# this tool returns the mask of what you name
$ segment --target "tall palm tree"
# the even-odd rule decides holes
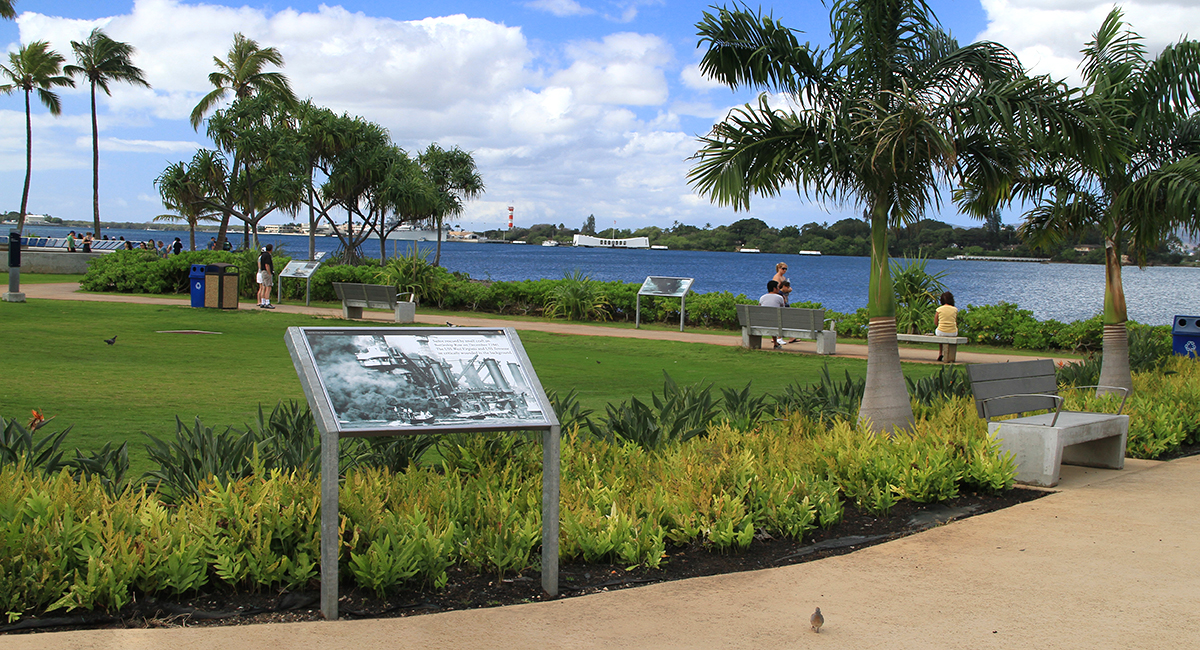
[[[716,203],[747,210],[752,193],[772,197],[793,184],[799,193],[823,200],[855,204],[863,209],[871,228],[867,381],[859,417],[880,432],[909,427],[913,415],[900,365],[896,333],[896,307],[889,267],[887,239],[888,227],[913,222],[942,200],[939,189],[960,174],[994,174],[996,165],[1014,162],[1020,151],[1003,158],[996,153],[1038,132],[1088,132],[1075,113],[1064,105],[1069,93],[1061,85],[1026,77],[1015,55],[997,43],[981,42],[961,47],[941,29],[925,0],[834,0],[831,4],[831,45],[824,49],[805,44],[770,15],[720,8],[697,24],[701,43],[708,46],[700,67],[706,75],[732,87],[746,86],[784,94],[790,107],[776,109],[766,92],[754,104],[735,109],[703,138],[688,182]]]
[[[98,87],[111,97],[109,82],[122,82],[149,88],[150,84],[145,80],[143,71],[131,63],[135,48],[128,44],[111,39],[100,28],[94,28],[85,42],[71,41],[78,65],[68,65],[62,70],[70,77],[82,76],[87,78],[90,86],[93,162],[93,200],[94,236],[100,237],[98,131],[96,101],[96,88]]]
[[[0,0],[0,18],[10,19],[14,19],[16,16],[13,0]]]
[[[1200,107],[1200,41],[1182,40],[1165,48],[1156,58],[1148,58],[1141,37],[1125,28],[1120,9],[1114,8],[1082,52],[1085,101],[1094,111],[1107,115],[1115,130],[1115,137],[1103,138],[1098,161],[1070,140],[1051,142],[1044,162],[1013,178],[1003,179],[1001,193],[1014,200],[1027,200],[1033,203],[1020,232],[1032,243],[1048,247],[1072,234],[1098,229],[1105,244],[1104,335],[1099,395],[1112,391],[1109,387],[1133,388],[1129,357],[1126,302],[1121,277],[1122,256],[1127,251],[1140,261],[1179,228],[1194,233],[1200,228],[1200,118],[1193,112]],[[980,185],[966,189],[976,213],[989,209],[989,190]]]
[[[225,60],[213,56],[217,71],[209,74],[209,81],[215,88],[202,98],[193,111],[190,118],[192,126],[197,129],[208,111],[231,91],[238,100],[256,94],[272,95],[290,109],[296,107],[297,102],[286,76],[279,72],[265,72],[267,64],[282,68],[284,64],[282,54],[274,47],[260,48],[256,41],[246,38],[242,33],[235,33],[233,43]]]
[[[31,93],[36,91],[39,99],[54,116],[61,114],[61,104],[59,96],[50,89],[57,87],[73,87],[75,82],[60,73],[65,58],[50,48],[46,41],[34,41],[24,46],[17,52],[9,54],[9,66],[0,65],[0,77],[9,81],[0,87],[0,91],[8,95],[18,89],[24,91],[26,119],[27,142],[26,161],[27,167],[18,221],[18,232],[22,232],[26,216],[32,166]]]
[[[430,182],[439,196],[437,206],[430,216],[430,220],[437,230],[437,243],[433,266],[439,266],[443,224],[446,217],[460,215],[464,208],[464,201],[480,197],[485,188],[482,178],[478,171],[472,154],[455,146],[447,151],[433,142],[418,156],[418,160]]]

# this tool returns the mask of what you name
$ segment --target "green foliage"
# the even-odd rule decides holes
[[[822,368],[819,382],[805,386],[793,384],[787,386],[782,395],[776,396],[776,401],[780,411],[800,413],[821,420],[840,418],[852,421],[856,416],[865,390],[865,378],[853,379],[847,370],[844,381],[833,380],[827,365]]]
[[[584,274],[579,269],[565,276],[562,282],[552,288],[546,297],[545,308],[545,315],[550,318],[564,318],[570,320],[608,320],[611,310],[611,301],[601,290],[599,284]]]
[[[939,303],[939,297],[946,289],[943,280],[949,271],[942,271],[930,274],[926,269],[929,259],[918,257],[902,264],[895,260],[891,261],[891,274],[896,301],[897,331],[905,333],[933,332],[935,311]]]
[[[167,294],[185,293],[189,291],[190,265],[222,263],[232,264],[237,268],[239,276],[239,296],[252,298],[257,290],[256,275],[258,251],[186,251],[163,258],[153,251],[135,249],[131,250],[118,250],[90,261],[88,271],[80,282],[80,288],[85,291],[130,293]],[[277,270],[283,268],[290,259],[281,251],[274,251],[273,260]]]
[[[31,431],[20,425],[16,420],[10,419],[7,422],[0,416],[0,467],[22,463],[47,473],[54,473],[63,467],[61,445],[71,429],[70,426],[55,434],[47,434],[35,440],[35,430]]]
[[[704,434],[709,424],[718,412],[718,401],[712,397],[712,385],[680,387],[664,370],[664,389],[661,397],[656,393],[651,393],[651,404],[646,404],[634,397],[615,405],[610,403],[606,408],[606,419],[598,423],[589,423],[589,429],[594,436],[613,442],[630,442],[649,450],[659,449],[668,444],[685,441]]]
[[[378,281],[398,287],[401,292],[411,292],[416,302],[424,301],[441,307],[450,285],[452,276],[442,267],[433,265],[429,260],[429,253],[420,249],[414,241],[406,254],[390,258],[378,272]]]
[[[575,389],[571,389],[564,396],[553,390],[547,391],[547,397],[558,419],[562,431],[573,431],[578,428],[587,429],[591,423],[590,415],[595,412],[591,409],[584,409],[579,402],[578,394]]]
[[[936,400],[942,400],[954,398],[964,398],[972,395],[969,380],[964,370],[957,366],[951,365],[942,365],[937,373],[914,381],[911,377],[906,377],[908,392],[912,399],[923,405],[930,405]]]

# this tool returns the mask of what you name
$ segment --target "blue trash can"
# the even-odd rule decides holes
[[[190,286],[191,306],[195,308],[201,308],[205,307],[206,265],[202,264],[191,264],[190,269],[189,278]]]
[[[1200,358],[1200,316],[1175,315],[1173,325],[1173,354],[1195,358]]]

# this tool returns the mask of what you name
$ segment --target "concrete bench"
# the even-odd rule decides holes
[[[825,310],[805,308],[781,308],[739,304],[736,308],[742,331],[743,348],[761,349],[763,336],[787,337],[815,340],[817,344],[817,354],[831,355],[836,353],[836,330],[826,327]]]
[[[979,416],[988,421],[988,434],[999,440],[1002,451],[1011,452],[1017,465],[1017,482],[1051,488],[1059,482],[1061,463],[1116,469],[1123,469],[1130,416],[1119,414],[1124,405],[1124,398],[1116,414],[1062,411],[1062,397],[1058,395],[1054,362],[1048,359],[1017,362],[967,365],[967,369]],[[1051,412],[993,422],[993,417],[1031,412],[1045,409]]]
[[[944,363],[954,363],[956,358],[957,345],[966,345],[970,340],[966,337],[947,337],[932,335],[910,334],[897,334],[897,340],[907,342],[930,343],[936,343],[940,345],[940,353]]]
[[[397,294],[394,286],[357,283],[332,282],[334,290],[343,307],[343,317],[348,320],[362,318],[363,308],[384,309],[394,310],[396,323],[415,323],[415,302],[411,301],[412,293]],[[408,296],[410,300],[400,300],[404,296]]]

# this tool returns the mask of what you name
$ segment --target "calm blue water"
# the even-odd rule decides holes
[[[442,245],[442,265],[451,270],[465,272],[477,279],[506,280],[558,278],[577,269],[594,279],[642,282],[647,275],[695,278],[694,292],[728,291],[754,297],[761,296],[777,262],[786,262],[794,289],[792,301],[812,300],[839,312],[849,312],[866,305],[869,258],[673,251],[597,249],[447,242]],[[1051,318],[1066,322],[1088,318],[1103,308],[1103,265],[1051,264],[931,260],[926,269],[931,272],[947,271],[944,280],[959,306],[1013,302],[1043,320]],[[1123,279],[1130,318],[1146,324],[1169,324],[1174,314],[1200,315],[1200,269],[1172,267],[1123,268]],[[290,235],[260,236],[261,243],[273,243],[292,256],[307,257],[307,237]],[[172,241],[178,232],[106,229],[108,236]],[[26,229],[42,236],[65,236],[68,228],[40,227]],[[331,252],[339,245],[335,237],[317,237],[317,250]],[[363,247],[368,255],[378,252],[377,239]],[[206,246],[211,234],[197,234],[197,246]],[[421,248],[433,253],[433,243],[423,243]],[[397,250],[403,254],[408,243],[400,243]],[[395,247],[389,242],[389,256]],[[232,240],[239,243],[240,232]],[[186,232],[180,238],[187,244]]]

